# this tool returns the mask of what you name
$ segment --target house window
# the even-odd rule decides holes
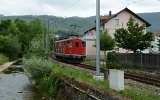
[[[135,18],[133,21],[134,24],[137,24],[138,23]]]
[[[119,48],[115,48],[115,51],[119,51]]]
[[[115,19],[115,25],[118,26],[119,26],[119,19]]]

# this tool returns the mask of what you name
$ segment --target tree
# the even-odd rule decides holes
[[[31,43],[32,39],[33,39],[38,36],[42,33],[42,26],[41,21],[37,19],[32,21],[29,23],[28,23],[25,21],[20,19],[16,19],[15,22],[16,27],[18,28],[19,32],[18,37],[19,35],[19,40],[22,44],[22,48],[21,49],[23,53],[23,54],[27,53],[28,49],[29,51],[29,46]]]
[[[157,45],[160,52],[160,39],[158,39],[158,44]]]
[[[152,32],[148,32],[144,33],[145,28],[146,30],[145,25],[139,26],[139,24],[138,23],[134,23],[134,20],[131,16],[127,24],[128,28],[128,29],[121,28],[116,30],[115,38],[116,42],[118,42],[117,46],[118,44],[118,46],[128,50],[134,51],[132,52],[136,53],[138,49],[141,50],[143,50],[149,47],[151,43],[152,40],[153,42],[153,35],[152,35],[153,33]]]
[[[6,36],[11,34],[16,35],[18,32],[18,30],[13,22],[9,19],[5,20],[1,20],[0,27],[0,35],[2,35]]]
[[[15,59],[16,58],[21,54],[21,49],[20,51],[21,47],[21,43],[19,43],[18,38],[16,36],[10,35],[6,36],[0,35],[0,46],[1,44],[0,48],[0,52],[6,55],[11,59]]]
[[[115,46],[115,40],[113,39],[112,38],[109,34],[108,36],[108,32],[106,29],[106,31],[101,33],[100,38],[100,50],[103,50],[104,51],[105,59],[106,57],[106,51],[109,50],[113,50]]]

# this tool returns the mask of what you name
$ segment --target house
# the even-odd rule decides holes
[[[130,17],[134,18],[135,23],[139,23],[137,24],[141,25],[145,24],[146,28],[152,25],[149,24],[149,23],[139,16],[130,10],[131,9],[126,8],[124,9],[113,15],[112,15],[110,10],[109,15],[110,16],[100,16],[100,23],[101,21],[100,31],[105,31],[107,29],[110,36],[114,38],[114,36],[116,29],[123,28],[127,28],[127,22],[128,22]],[[86,50],[89,50],[85,52],[87,56],[93,55],[96,53],[94,52],[95,53],[91,52],[96,50],[93,50],[97,48],[94,47],[94,48],[91,46],[95,45],[95,41],[94,43],[96,36],[95,38],[96,29],[95,27],[91,29],[90,29],[84,33],[86,34],[85,40],[87,41],[86,44]],[[121,48],[116,47],[118,48],[115,48],[116,52],[123,53],[127,53],[125,52],[129,51]],[[146,31],[145,29],[144,31]]]
[[[158,48],[160,48],[156,45],[158,44],[158,39],[160,39],[160,32],[155,32],[153,33],[154,41],[151,42],[151,46],[149,47],[148,52],[146,49],[147,52],[156,54],[159,53],[160,53],[160,52]]]

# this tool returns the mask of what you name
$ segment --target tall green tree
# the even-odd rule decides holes
[[[16,35],[18,32],[18,30],[14,23],[14,22],[9,19],[5,20],[1,20],[0,25],[0,35],[2,35],[6,36],[10,34]]]
[[[160,39],[158,39],[158,44],[157,45],[160,52]]]
[[[115,46],[115,40],[109,35],[107,30],[103,32],[102,32],[100,36],[100,50],[103,50],[104,51],[105,59],[106,57],[106,51],[109,50],[113,50]]]
[[[131,16],[127,24],[128,29],[127,27],[127,29],[121,28],[116,30],[115,39],[118,44],[117,44],[118,46],[128,50],[134,51],[132,52],[136,53],[138,49],[141,50],[143,50],[149,47],[151,43],[152,40],[153,42],[153,34],[152,32],[148,32],[144,33],[145,28],[146,29],[145,25],[140,26],[138,23],[135,23],[133,18]]]
[[[7,36],[0,35],[0,46],[1,44],[0,48],[0,52],[6,55],[11,59],[13,59],[18,58],[18,57],[21,53],[21,44],[18,40],[17,36],[14,36],[11,34]]]
[[[30,35],[30,31],[31,33],[30,28],[30,27],[28,23],[25,21],[20,19],[16,19],[15,22],[15,24],[19,31],[18,35],[19,39],[19,40],[22,44],[22,49],[21,47],[22,54],[26,53],[29,47],[30,42],[32,38]]]
[[[18,27],[19,33],[19,39],[21,43],[22,41],[22,47],[21,49],[24,55],[29,49],[29,47],[31,43],[32,39],[33,39],[41,34],[42,34],[42,26],[41,21],[37,19],[32,21],[28,23],[25,21],[20,19],[16,19],[15,22],[17,29]]]

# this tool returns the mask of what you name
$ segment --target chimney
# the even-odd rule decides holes
[[[109,12],[109,16],[112,16],[112,12],[110,10]]]

